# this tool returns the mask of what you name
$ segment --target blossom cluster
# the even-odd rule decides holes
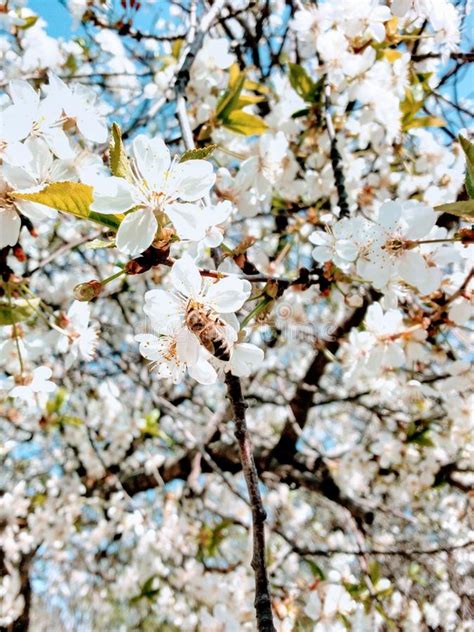
[[[253,629],[254,580],[249,562],[249,513],[235,442],[232,410],[221,386],[228,372],[240,378],[267,517],[267,565],[277,632],[402,629],[469,630],[469,566],[472,556],[468,495],[472,485],[472,376],[470,371],[473,298],[472,241],[474,151],[468,124],[472,106],[457,83],[466,63],[467,3],[441,0],[226,1],[207,32],[193,40],[213,3],[164,2],[157,17],[153,1],[67,0],[74,36],[55,38],[25,0],[0,0],[0,192],[0,590],[0,626],[13,627],[25,615],[37,629],[172,629],[234,632]],[[35,597],[29,601],[24,579],[28,577]]]

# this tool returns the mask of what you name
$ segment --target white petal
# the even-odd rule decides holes
[[[26,80],[12,80],[9,85],[9,92],[13,101],[17,105],[21,105],[27,107],[30,111],[34,111],[38,106],[40,99],[39,95],[30,85]]]
[[[67,313],[67,316],[72,325],[74,329],[78,329],[83,327],[87,327],[90,317],[90,312],[91,308],[89,303],[81,301],[73,301]]]
[[[196,336],[191,331],[186,328],[182,328],[178,334],[176,340],[177,345],[176,347],[179,360],[184,361],[189,367],[193,366],[198,362],[200,353],[201,346]]]
[[[207,232],[205,238],[205,245],[210,248],[216,248],[222,243],[223,239],[223,235],[221,231],[216,227],[211,227]]]
[[[216,177],[213,171],[212,164],[204,160],[190,160],[177,164],[173,169],[169,182],[168,191],[169,194],[174,194],[184,201],[195,201],[206,195],[215,182]]]
[[[257,369],[262,362],[264,357],[264,352],[258,347],[252,344],[246,343],[241,343],[234,346],[233,353],[230,362],[231,370],[233,374],[239,377],[248,377],[253,371]]]
[[[62,159],[70,160],[75,158],[75,153],[70,144],[68,137],[62,129],[51,127],[44,131],[44,137],[54,154]]]
[[[29,384],[28,386],[19,385],[13,388],[9,393],[9,396],[13,398],[18,398],[24,401],[29,401],[31,398],[32,400],[33,392],[31,388]]]
[[[42,204],[32,202],[28,200],[16,200],[15,204],[19,211],[33,221],[34,223],[43,221],[45,219],[51,219],[57,217],[57,210],[53,209]]]
[[[379,22],[375,22],[370,25],[369,31],[371,32],[372,36],[375,41],[380,43],[381,42],[385,39],[385,28],[383,24]]]
[[[206,293],[206,298],[218,312],[227,313],[238,311],[249,297],[251,292],[251,285],[248,281],[229,276],[210,286]]]
[[[204,354],[201,352],[198,362],[192,366],[188,368],[189,375],[198,382],[204,385],[209,385],[215,383],[217,379],[217,374],[215,370],[209,362],[205,358]]]
[[[25,166],[32,159],[32,155],[26,146],[22,142],[12,141],[14,142],[9,142],[8,146],[4,149],[2,157],[4,161],[10,164],[17,166]],[[0,130],[0,138],[5,137]]]
[[[77,119],[77,126],[81,134],[87,139],[93,142],[99,143],[103,143],[107,140],[108,132],[107,127],[104,121],[96,116],[94,116],[92,112],[88,112],[88,116],[79,116]]]
[[[220,202],[216,205],[211,208],[211,214],[209,220],[210,225],[218,225],[224,223],[228,219],[232,212],[233,208],[232,204],[229,200],[225,200]]]
[[[13,246],[17,243],[20,231],[21,221],[17,212],[13,209],[0,209],[0,248],[4,248],[6,246]]]
[[[152,326],[157,333],[166,333],[172,331],[182,323],[184,315],[183,309],[183,303],[170,293],[160,288],[155,290],[151,290],[145,293],[145,301],[144,312],[150,318]]]
[[[324,246],[331,244],[333,241],[333,237],[329,234],[325,232],[321,231],[315,231],[309,235],[309,241],[314,244]]]
[[[355,261],[358,255],[358,249],[356,245],[353,241],[346,239],[343,239],[336,241],[335,248],[337,254],[343,259],[350,261]]]
[[[28,166],[32,171],[31,176],[39,180],[44,180],[47,176],[53,164],[54,159],[52,154],[48,147],[47,143],[42,138],[30,137],[25,142],[25,146],[31,155],[31,159]]]
[[[135,256],[146,250],[150,246],[153,241],[158,225],[157,221],[153,213],[150,209],[142,209],[128,214],[121,223],[117,233],[116,244],[118,249],[122,252],[131,256]]]
[[[384,227],[388,230],[393,230],[397,224],[402,214],[402,209],[401,205],[397,202],[392,201],[388,201],[381,205],[378,215],[378,222]]]
[[[205,223],[201,208],[194,204],[187,204],[175,202],[166,206],[164,210],[173,224],[180,238],[193,241],[199,241],[205,237],[207,227]]]
[[[10,165],[3,165],[3,174],[6,180],[10,185],[14,189],[19,191],[31,188],[36,186],[37,182],[25,169],[21,167],[17,167]]]
[[[331,260],[335,254],[333,249],[327,246],[316,246],[312,251],[312,255],[315,260],[320,263],[324,263]]]
[[[468,322],[472,314],[472,307],[469,301],[462,297],[455,300],[452,304],[449,310],[448,315],[449,319],[458,325],[463,325]]]
[[[420,253],[412,251],[406,251],[400,259],[399,259],[397,268],[398,272],[402,279],[408,283],[417,287],[418,280],[421,278],[425,271],[426,264]]]
[[[177,291],[181,293],[186,297],[197,299],[201,290],[202,282],[200,273],[195,263],[190,256],[185,254],[178,260],[174,264],[171,271],[171,276],[173,284]]]
[[[2,121],[2,136],[6,141],[11,142],[20,141],[24,139],[30,132],[34,122],[33,114],[23,106],[19,107],[14,105],[7,108],[1,113]]]
[[[94,182],[93,202],[91,206],[91,210],[106,214],[111,214],[122,213],[132,208],[137,203],[138,193],[132,185],[122,178],[112,176],[110,177],[98,177]]]
[[[135,340],[140,343],[139,348],[140,354],[144,357],[149,360],[156,361],[160,361],[164,358],[162,354],[163,346],[158,337],[151,334],[140,334],[135,336]]]
[[[434,210],[430,207],[415,201],[409,201],[404,203],[403,208],[403,222],[406,228],[405,231],[405,236],[410,239],[419,239],[427,235],[436,223],[437,216]]]
[[[412,0],[392,0],[391,8],[393,15],[399,17],[403,17],[409,10],[412,4]]]
[[[132,152],[137,164],[139,170],[147,185],[150,189],[158,191],[161,190],[165,173],[169,168],[171,163],[170,152],[161,138],[157,138],[151,139],[144,135],[139,135],[134,140],[132,146]]]

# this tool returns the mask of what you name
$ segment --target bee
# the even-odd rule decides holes
[[[229,339],[229,325],[222,320],[212,309],[194,301],[190,301],[187,307],[185,315],[185,321],[189,330],[194,333],[204,347],[214,356],[218,359],[226,362],[230,360],[232,343]]]

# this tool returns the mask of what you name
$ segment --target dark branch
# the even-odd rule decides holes
[[[252,565],[255,575],[256,592],[255,597],[255,605],[257,620],[258,632],[275,632],[272,613],[265,557],[265,539],[264,524],[266,516],[260,493],[258,476],[252,451],[251,443],[245,416],[246,404],[243,397],[240,379],[227,372],[226,377],[227,389],[233,412],[235,424],[235,436],[238,442],[241,462],[249,496],[252,513],[253,531],[253,552]]]

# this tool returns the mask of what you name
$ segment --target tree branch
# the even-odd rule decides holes
[[[265,558],[265,541],[264,524],[266,517],[259,488],[258,476],[252,452],[251,443],[245,416],[246,404],[243,397],[240,379],[227,372],[226,379],[228,394],[232,407],[236,427],[235,436],[238,442],[241,462],[251,504],[253,527],[253,552],[252,565],[255,575],[256,592],[255,597],[255,605],[257,620],[258,632],[275,632],[272,613]]]

